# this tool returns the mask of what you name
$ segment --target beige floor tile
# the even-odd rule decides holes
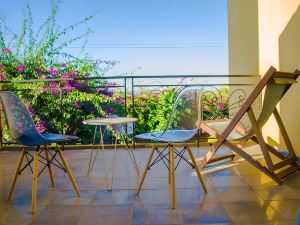
[[[263,200],[251,187],[228,187],[226,188],[216,188],[216,194],[220,202],[233,202],[237,204],[237,203],[244,202],[259,202]]]
[[[299,215],[300,217],[300,201],[298,200],[288,200],[284,201],[270,201],[269,203],[274,209],[280,213],[284,220],[294,220],[298,218]]]
[[[180,204],[180,208],[184,224],[216,224],[230,223],[230,219],[222,204],[218,203],[206,203],[192,204],[188,203],[186,204]]]
[[[279,213],[275,210],[273,208],[268,202],[260,201],[262,202],[248,202],[230,203],[223,203],[223,206],[233,222],[260,223],[267,223],[280,220],[284,220],[283,219]]]

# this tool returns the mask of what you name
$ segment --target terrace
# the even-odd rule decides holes
[[[238,155],[233,160],[229,159],[207,165],[203,170],[200,163],[217,139],[198,133],[188,141],[207,188],[207,193],[201,188],[196,171],[183,161],[176,168],[176,206],[172,209],[172,190],[166,165],[161,161],[149,170],[139,195],[134,194],[146,165],[152,142],[135,139],[136,134],[164,130],[178,91],[185,87],[198,87],[201,92],[200,108],[197,115],[197,119],[204,121],[220,118],[232,118],[241,107],[258,83],[270,64],[274,65],[282,71],[292,72],[300,68],[300,64],[295,58],[296,49],[299,49],[299,11],[299,1],[288,3],[281,1],[269,3],[265,1],[248,1],[228,0],[228,21],[229,75],[161,75],[137,76],[133,75],[113,76],[83,76],[78,72],[70,72],[68,66],[61,65],[61,77],[56,77],[57,70],[46,71],[49,77],[26,77],[25,68],[17,67],[17,74],[25,72],[22,79],[8,77],[0,66],[1,89],[11,90],[21,97],[41,133],[55,133],[76,135],[80,138],[76,141],[67,142],[64,146],[64,155],[81,193],[79,198],[66,173],[53,166],[54,187],[52,186],[48,170],[39,162],[39,171],[46,169],[38,178],[36,209],[32,214],[33,167],[28,167],[19,175],[11,201],[7,200],[17,163],[23,146],[16,143],[4,122],[4,114],[1,110],[0,191],[0,224],[110,224],[114,225],[131,224],[137,225],[148,224],[284,224],[299,224],[300,194],[300,180],[299,171],[292,174],[280,185]],[[277,107],[293,144],[297,156],[299,156],[299,105],[295,104],[299,95],[299,85],[295,83]],[[82,124],[84,120],[100,117],[136,117],[137,121],[134,126],[129,125],[123,128],[128,139],[124,140],[117,135],[117,141],[114,134],[116,127],[108,130],[104,136],[104,146],[100,144],[101,138],[93,126]],[[287,149],[275,121],[272,117],[263,128],[263,135],[268,144],[273,145],[280,149]],[[256,143],[251,140],[243,149],[258,162],[266,165],[265,156]],[[92,172],[88,174],[91,152],[99,151]],[[262,110],[262,100],[260,96],[254,103],[253,108],[256,117]],[[131,143],[130,148],[134,153],[139,175],[134,167],[126,145],[127,141]],[[0,63],[6,66],[5,61],[10,49],[3,49]],[[222,146],[217,155],[232,152],[227,147]],[[77,68],[77,61],[71,61],[72,69]],[[87,60],[85,69],[92,65]],[[268,10],[271,4],[275,4],[272,8],[272,13]],[[104,64],[109,66],[114,63],[109,61]],[[24,148],[31,152],[31,147]],[[103,66],[103,61],[97,64]],[[94,130],[96,137],[93,141]]]
[[[69,163],[74,176],[81,190],[81,198],[77,197],[66,175],[60,171],[54,170],[55,188],[52,188],[48,174],[44,172],[39,179],[37,199],[37,210],[35,214],[31,215],[31,185],[32,181],[30,171],[24,172],[18,181],[12,201],[7,201],[7,195],[16,162],[19,156],[19,152],[1,152],[1,159],[0,164],[1,170],[1,214],[0,218],[1,224],[111,224],[115,225],[122,224],[254,224],[296,224],[296,220],[299,206],[299,184],[300,180],[298,174],[293,175],[284,185],[276,185],[276,183],[243,160],[237,160],[216,165],[210,166],[202,172],[208,189],[208,194],[204,194],[194,173],[189,167],[183,166],[178,167],[176,174],[177,209],[171,209],[170,204],[166,169],[161,165],[154,167],[149,174],[139,197],[135,196],[136,173],[131,165],[128,155],[121,148],[116,151],[112,150],[105,150],[90,176],[86,176],[89,154],[87,150],[66,151],[65,156]],[[113,188],[111,192],[107,191],[105,176],[105,167],[111,163],[113,154],[117,155]],[[143,149],[137,149],[135,154],[139,163],[143,167],[149,152]],[[202,157],[208,148],[204,146],[200,148],[193,148],[196,157]]]

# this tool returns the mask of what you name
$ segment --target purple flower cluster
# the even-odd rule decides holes
[[[60,93],[58,89],[59,87],[57,83],[53,82],[51,82],[48,86],[44,86],[45,89],[50,89],[52,94],[54,95],[58,95]]]
[[[106,89],[99,89],[97,90],[99,94],[100,93],[106,95],[110,97],[112,97],[113,93],[109,91]]]
[[[3,50],[2,48],[2,53],[5,54],[10,54],[11,53],[10,49],[6,48],[4,48]]]
[[[4,65],[0,64],[0,81],[5,80],[5,74],[6,76],[4,69]]]
[[[116,104],[117,103],[124,105],[125,103],[125,101],[124,100],[120,98],[116,98],[115,102],[116,100]]]
[[[42,69],[38,67],[39,68],[35,68],[35,72],[37,73],[41,73],[42,71]]]
[[[65,86],[64,87],[66,90],[66,92],[71,92],[73,88],[72,89],[72,85],[70,81],[65,81]]]
[[[41,121],[36,125],[38,131],[42,133],[46,131],[46,125],[44,121],[43,120],[39,120]]]
[[[221,102],[217,102],[217,104],[216,104],[219,111],[224,111],[225,107],[224,106]]]
[[[79,109],[83,108],[82,107],[81,103],[77,102],[75,102],[74,105],[75,108]]]
[[[48,71],[51,75],[57,75],[58,73],[58,71],[53,68],[49,68]]]
[[[20,65],[16,67],[16,70],[20,72],[23,72],[25,70],[25,66],[24,65]]]
[[[30,106],[27,106],[28,111],[32,114],[33,112],[33,106],[29,105]]]
[[[61,78],[74,78],[78,75],[72,72],[65,72],[67,73],[63,73],[61,76]]]

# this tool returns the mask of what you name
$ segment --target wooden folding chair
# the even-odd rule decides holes
[[[289,175],[299,170],[300,167],[297,163],[297,157],[282,121],[276,106],[281,99],[293,84],[297,83],[297,79],[300,74],[298,70],[293,73],[286,73],[277,71],[274,67],[270,67],[270,68],[265,75],[260,81],[251,94],[234,117],[230,120],[224,120],[202,121],[200,124],[200,129],[208,133],[218,139],[209,151],[202,161],[202,166],[228,158],[233,158],[237,154],[270,177],[279,184]],[[265,142],[261,130],[271,115],[273,113],[287,148],[289,155],[285,156],[274,148]],[[263,157],[265,161],[266,165],[262,164],[256,160],[249,154],[242,149],[248,140],[252,140],[260,146]],[[261,112],[257,120],[253,111],[252,106],[254,102],[262,92],[265,87],[264,98]],[[248,114],[252,127],[249,131],[248,131],[238,124],[245,114]],[[232,154],[213,157],[222,144],[230,148],[233,152]],[[278,158],[279,162],[274,163],[270,153]],[[233,144],[232,141],[238,141],[238,144]]]

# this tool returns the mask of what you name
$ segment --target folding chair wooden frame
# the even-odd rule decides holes
[[[200,123],[200,129],[208,133],[218,139],[209,151],[202,161],[202,165],[204,168],[207,164],[215,162],[228,158],[233,158],[237,154],[258,169],[267,175],[280,185],[287,176],[299,170],[300,167],[296,161],[297,159],[296,155],[280,116],[276,106],[280,100],[289,89],[293,83],[297,82],[296,80],[300,74],[300,71],[297,70],[293,73],[286,73],[277,71],[274,67],[270,67],[270,68],[265,75],[260,81],[251,94],[234,117],[232,119],[222,133],[218,131],[209,125],[215,121],[204,121]],[[262,127],[271,115],[272,113],[275,118],[290,156],[284,155],[265,142],[261,130]],[[265,98],[260,118],[256,119],[252,108],[252,105],[255,100],[267,85],[274,86],[274,88],[281,87],[280,92],[275,100],[271,100],[273,104],[268,108],[267,100]],[[266,167],[241,148],[251,139],[260,146],[266,165]],[[248,132],[238,124],[242,118],[247,113],[252,126],[252,129]],[[232,154],[213,157],[222,144],[230,148],[233,152]],[[233,130],[234,130],[241,134],[244,138],[239,139],[239,144],[233,144],[229,137]],[[273,163],[270,153],[278,158],[280,162]]]

